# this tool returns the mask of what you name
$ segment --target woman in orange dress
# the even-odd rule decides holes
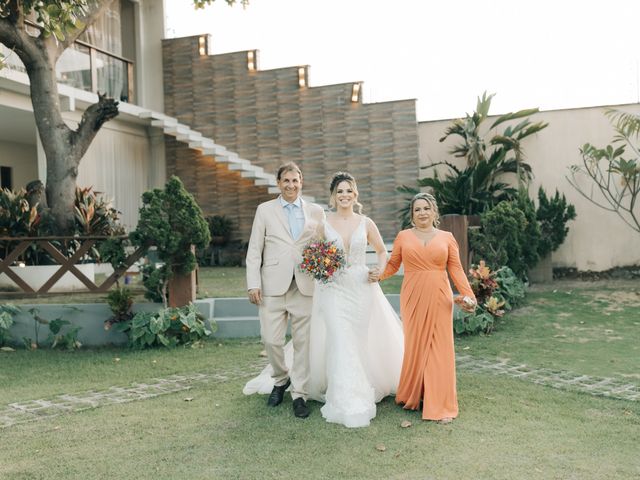
[[[460,262],[457,242],[451,233],[437,229],[440,219],[434,196],[422,192],[412,199],[410,207],[413,228],[401,231],[394,242],[391,257],[380,279],[388,278],[397,272],[402,262],[404,266],[404,278],[400,294],[405,350],[399,385],[396,396],[396,403],[403,404],[405,409],[418,410],[422,401],[422,419],[449,423],[458,415],[453,330],[453,295],[447,274],[447,270],[460,294],[455,300],[464,310],[471,311],[475,310],[476,300]]]

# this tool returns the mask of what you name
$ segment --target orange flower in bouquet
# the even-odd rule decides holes
[[[326,283],[332,281],[337,273],[345,267],[346,263],[344,251],[336,246],[334,241],[326,241],[318,240],[312,242],[305,246],[302,252],[302,260],[298,266],[301,271],[310,275],[319,282]]]

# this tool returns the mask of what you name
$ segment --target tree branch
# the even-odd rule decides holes
[[[76,130],[72,132],[70,140],[74,150],[78,154],[77,158],[79,162],[91,143],[101,126],[118,115],[118,102],[112,98],[108,98],[105,94],[98,93],[99,101],[86,109],[82,116],[81,122]]]
[[[15,26],[9,18],[9,17],[5,18],[0,18],[0,43],[4,44],[8,49],[14,49],[20,42],[20,38],[18,34]]]

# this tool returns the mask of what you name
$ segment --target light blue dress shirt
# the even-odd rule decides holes
[[[293,203],[289,203],[279,196],[280,203],[284,209],[285,215],[287,218],[291,235],[294,240],[297,240],[304,228],[305,217],[300,198],[297,198]]]

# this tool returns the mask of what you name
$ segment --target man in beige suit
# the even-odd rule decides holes
[[[306,403],[307,391],[306,387],[309,375],[309,333],[314,283],[312,278],[302,273],[297,267],[301,260],[301,250],[314,236],[325,217],[323,210],[317,205],[303,201],[300,195],[303,181],[302,173],[297,165],[291,162],[280,167],[277,173],[277,180],[281,195],[277,198],[259,205],[255,215],[246,260],[247,285],[249,300],[258,306],[262,337],[269,361],[273,369],[274,388],[268,399],[268,405],[274,407],[282,403],[285,391],[290,385],[295,417],[306,418],[310,414]],[[289,318],[290,320],[294,355],[291,370],[286,367],[283,348]]]

